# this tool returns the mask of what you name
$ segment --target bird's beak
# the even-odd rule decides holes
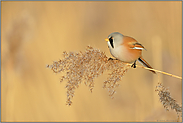
[[[104,40],[108,42],[110,40],[107,38]]]

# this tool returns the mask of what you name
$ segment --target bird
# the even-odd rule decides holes
[[[146,50],[143,45],[138,42],[133,38],[129,36],[126,36],[118,32],[113,32],[104,40],[107,41],[108,47],[112,56],[116,58],[116,59],[126,63],[133,63],[131,67],[136,68],[136,61],[140,62],[145,67],[153,69],[142,57],[142,50]],[[152,72],[155,74],[157,73],[153,70],[149,70]],[[111,58],[107,59],[110,60],[114,60]]]

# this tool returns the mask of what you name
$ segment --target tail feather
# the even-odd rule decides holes
[[[141,56],[139,59],[138,57],[138,60],[143,66],[153,69]],[[156,74],[156,72],[152,70],[149,71],[154,72],[152,73]]]

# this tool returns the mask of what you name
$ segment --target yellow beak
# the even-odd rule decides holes
[[[107,39],[106,37],[105,41],[109,41],[108,37]]]

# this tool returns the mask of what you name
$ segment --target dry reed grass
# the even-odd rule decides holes
[[[154,90],[158,92],[158,94],[160,101],[166,110],[167,111],[169,111],[170,109],[174,110],[173,109],[176,111],[178,118],[179,121],[179,117],[182,116],[182,106],[179,105],[176,100],[171,97],[170,92],[169,90],[162,85],[162,83],[158,83],[157,87],[156,85],[156,90]]]
[[[85,85],[89,87],[91,93],[94,87],[94,79],[105,72],[105,71],[112,70],[112,71],[113,72],[109,73],[109,76],[105,82],[104,80],[104,86],[102,87],[108,89],[109,93],[109,97],[110,95],[112,97],[115,92],[115,88],[119,86],[118,82],[120,81],[123,76],[130,67],[122,62],[121,62],[117,60],[112,60],[108,61],[108,57],[104,54],[106,53],[100,51],[100,50],[92,48],[91,46],[87,46],[87,48],[85,52],[77,52],[79,53],[72,52],[66,53],[68,52],[63,52],[64,59],[58,61],[54,61],[52,65],[48,65],[47,67],[49,67],[55,73],[64,72],[65,70],[66,75],[62,76],[62,77],[60,81],[61,83],[64,79],[68,81],[66,86],[67,90],[67,100],[66,104],[71,106],[72,102],[72,97],[73,99],[75,89],[79,87],[79,84],[83,81]]]
[[[125,74],[130,67],[131,69],[131,64],[125,63],[118,60],[107,60],[109,59],[105,54],[105,53],[100,51],[99,49],[95,49],[91,46],[87,46],[85,52],[71,52],[67,53],[67,51],[63,52],[64,59],[58,61],[54,61],[52,65],[47,65],[47,67],[51,69],[54,73],[65,72],[66,74],[61,78],[60,82],[64,81],[62,80],[67,80],[67,83],[65,87],[67,88],[67,99],[66,104],[71,106],[72,102],[72,98],[74,97],[75,89],[78,88],[83,81],[85,85],[89,87],[91,93],[94,87],[94,79],[105,72],[106,71],[111,71],[108,75],[110,76],[104,82],[103,88],[108,89],[109,95],[112,99],[115,92],[115,88],[119,86],[119,82]],[[160,85],[156,86],[156,90],[158,93],[159,98],[163,105],[168,112],[170,108],[175,110],[177,112],[178,116],[182,113],[182,108],[170,95],[170,94],[169,90],[165,88],[162,84],[158,84]],[[167,74],[165,72],[157,71],[163,74]]]

